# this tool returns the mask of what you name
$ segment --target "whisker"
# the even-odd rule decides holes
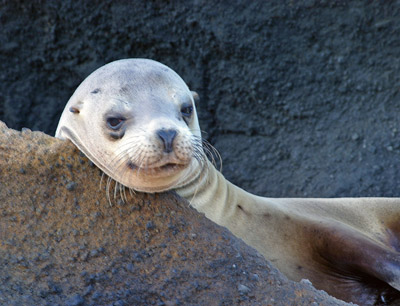
[[[118,187],[117,187],[119,183],[116,181],[115,180],[114,189],[114,193],[113,191],[114,195],[113,199],[114,198],[115,201],[116,199],[117,191]]]
[[[110,185],[112,180],[111,177],[108,177],[106,187],[106,195],[108,202],[111,208],[113,206],[112,203],[110,196]]]
[[[216,148],[210,144],[207,140],[203,140],[203,146],[212,157],[213,162],[214,166],[217,166],[217,163],[214,157],[215,156],[216,156],[220,166],[219,171],[222,172],[223,165],[222,158],[220,154]]]
[[[122,184],[118,182],[116,185],[117,190],[118,189],[117,191],[119,192],[119,196],[120,196],[122,202],[125,203],[122,192]]]
[[[102,185],[103,179],[105,175],[106,174],[102,171],[101,179],[99,185],[99,189],[101,190],[102,189]]]
[[[123,198],[123,202],[127,203],[128,201],[127,195],[126,192],[126,186],[125,186],[121,184],[122,189],[123,193],[122,192],[123,197],[121,198]]]
[[[113,160],[112,164],[115,171],[122,172],[123,174],[121,175],[122,179],[123,182],[125,177],[127,176],[125,175],[129,175],[129,171],[124,170],[123,172],[121,168],[125,165],[124,161],[125,161],[124,155],[125,156],[129,153],[129,149],[119,153]],[[127,187],[121,183],[117,181],[119,192],[120,192],[121,200],[124,202],[128,202],[128,199],[126,193],[126,189],[128,189],[131,196],[133,196],[135,193],[134,189]],[[134,161],[130,160],[136,164],[140,164],[141,165],[144,161],[145,157],[142,153],[143,153],[143,150],[138,150],[140,151],[134,153],[137,155]],[[140,172],[140,168],[144,168],[139,166],[137,174],[138,176]],[[114,193],[114,199],[116,196],[115,191]],[[141,146],[136,146],[139,147]]]

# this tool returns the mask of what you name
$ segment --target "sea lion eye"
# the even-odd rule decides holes
[[[181,110],[182,115],[186,117],[190,117],[193,111],[193,106],[191,105],[189,105],[185,104],[187,105],[182,105]]]
[[[125,120],[124,118],[110,117],[111,118],[107,118],[107,123],[108,127],[109,127],[114,130],[118,130],[121,127]]]

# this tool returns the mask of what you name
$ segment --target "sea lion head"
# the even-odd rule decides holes
[[[150,192],[160,192],[183,185],[203,161],[204,155],[201,144],[201,135],[195,105],[196,93],[192,92],[178,74],[168,67],[156,61],[145,59],[126,59],[112,62],[96,70],[85,79],[76,90],[65,107],[56,132],[56,137],[69,139],[93,162],[105,173],[118,182],[137,191]]]

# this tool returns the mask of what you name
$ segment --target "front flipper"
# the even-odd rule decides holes
[[[316,286],[341,299],[358,303],[361,305],[387,305],[389,302],[400,299],[400,253],[390,246],[385,244],[370,237],[358,230],[348,225],[338,222],[330,222],[321,222],[312,226],[310,231],[311,237],[310,241],[312,245],[313,253],[313,259],[319,264],[324,276],[320,278],[316,275],[313,282]]]

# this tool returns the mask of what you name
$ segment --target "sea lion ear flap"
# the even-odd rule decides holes
[[[70,108],[69,106],[69,111],[74,114],[79,114],[82,107],[84,103],[81,101],[79,101],[73,105]]]
[[[193,91],[191,91],[193,98],[195,103],[198,104],[200,102],[200,98],[197,92]]]
[[[80,112],[79,108],[73,106],[72,105],[69,109],[70,112],[75,114],[79,114]]]

